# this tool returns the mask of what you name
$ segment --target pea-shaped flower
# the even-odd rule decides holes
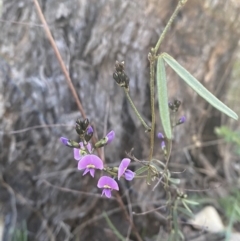
[[[85,175],[89,172],[92,177],[94,177],[95,171],[95,169],[99,169],[102,170],[103,168],[103,163],[101,159],[97,156],[92,154],[88,154],[84,156],[83,156],[79,162],[78,163],[78,169],[81,170],[85,169],[85,172],[84,170],[83,175]]]
[[[84,146],[82,142],[80,142],[79,145],[80,145],[80,149],[74,148],[73,151],[74,155],[74,159],[78,161],[81,160],[82,157],[90,152],[91,152],[91,150],[92,148],[90,143],[87,144],[86,147]],[[88,149],[88,153],[87,151]]]
[[[132,171],[126,168],[129,166],[129,165],[131,161],[130,159],[126,158],[124,158],[121,162],[118,169],[118,181],[122,175],[123,176],[124,176],[126,180],[130,181],[133,180],[133,179],[135,175],[136,174]]]
[[[106,176],[102,176],[99,180],[97,186],[98,188],[102,188],[103,189],[102,194],[103,196],[104,194],[107,198],[111,198],[111,191],[113,190],[117,190],[118,192],[119,188],[119,187],[117,183],[113,178]]]

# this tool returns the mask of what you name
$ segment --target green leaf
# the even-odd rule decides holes
[[[107,212],[103,212],[103,216],[104,216],[110,228],[113,232],[118,238],[119,240],[124,241],[126,240],[125,237],[124,238],[121,234],[113,224],[106,213]]]
[[[191,213],[192,213],[191,209],[189,208],[185,201],[186,200],[181,199],[183,200],[181,200],[183,205],[186,209],[187,210]]]
[[[199,205],[199,203],[198,202],[186,199],[184,199],[185,202],[191,205]]]
[[[162,56],[165,61],[182,79],[192,88],[202,97],[209,103],[217,109],[232,118],[236,120],[238,119],[238,115],[223,103],[210,92],[194,77],[184,68],[179,64],[176,60],[166,53],[163,53]]]
[[[136,176],[141,174],[149,169],[149,166],[143,166],[141,167],[135,171]]]
[[[159,111],[162,124],[164,131],[165,134],[168,139],[172,139],[172,129],[170,119],[169,109],[168,104],[168,100],[167,85],[165,68],[164,63],[162,57],[160,57],[158,58],[157,67],[157,91],[159,107]]]
[[[167,179],[174,184],[180,184],[181,180],[180,179],[172,178]]]
[[[184,215],[190,218],[194,218],[194,214],[191,212],[190,212],[186,209],[181,207],[177,207],[178,211],[182,212]]]

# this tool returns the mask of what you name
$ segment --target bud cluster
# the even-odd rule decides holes
[[[172,101],[174,102],[169,102],[168,105],[170,110],[175,113],[178,112],[179,108],[181,105],[181,101],[180,101],[176,99],[177,100]],[[186,122],[186,118],[187,117],[183,116],[179,118],[177,122],[172,125],[175,126],[182,124]]]
[[[116,82],[118,85],[127,89],[129,88],[129,77],[125,74],[124,69],[124,61],[121,62],[117,61],[116,60],[115,67],[115,72],[113,73],[113,77]]]
[[[84,142],[89,142],[93,135],[93,130],[92,126],[89,125],[89,121],[87,118],[83,120],[83,121],[79,119],[76,121],[76,125],[75,129],[78,134],[80,137],[80,139]]]

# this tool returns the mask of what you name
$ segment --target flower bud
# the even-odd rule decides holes
[[[104,146],[110,143],[111,143],[115,136],[115,132],[113,131],[112,131],[108,133],[105,137],[101,139],[97,142],[96,142],[94,146],[96,147],[94,148],[99,148]]]
[[[63,144],[66,146],[74,148],[80,148],[80,147],[79,143],[76,142],[68,139],[64,137],[61,137],[60,140],[62,143]]]
[[[110,144],[113,140],[115,137],[115,132],[114,131],[110,131],[105,138],[107,138],[107,144]]]
[[[81,122],[81,126],[83,130],[86,130],[89,124],[89,120],[87,118],[82,121]]]
[[[164,136],[160,131],[157,136],[159,138],[157,139],[164,140]]]
[[[186,122],[186,118],[187,117],[183,116],[180,118],[179,119],[176,125],[178,125],[182,124]]]
[[[84,138],[87,142],[90,141],[91,137],[92,139],[93,134],[93,130],[92,126],[88,126],[85,133]]]

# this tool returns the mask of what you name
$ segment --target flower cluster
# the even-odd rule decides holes
[[[76,132],[78,133],[81,141],[78,143],[61,136],[60,140],[65,146],[72,147],[73,151],[74,159],[78,161],[78,169],[83,170],[83,176],[89,173],[94,179],[95,170],[103,170],[111,174],[114,178],[108,176],[102,176],[99,180],[97,186],[102,189],[102,194],[109,198],[111,197],[111,190],[119,190],[118,183],[114,180],[117,176],[119,181],[122,176],[129,181],[133,180],[135,173],[127,168],[132,160],[125,158],[123,159],[118,167],[110,168],[104,168],[103,162],[97,155],[93,154],[95,148],[99,148],[108,144],[112,142],[115,136],[114,131],[110,131],[106,136],[95,143],[94,148],[92,146],[89,142],[94,133],[92,126],[90,126],[87,118],[83,121],[79,120],[76,121]]]

